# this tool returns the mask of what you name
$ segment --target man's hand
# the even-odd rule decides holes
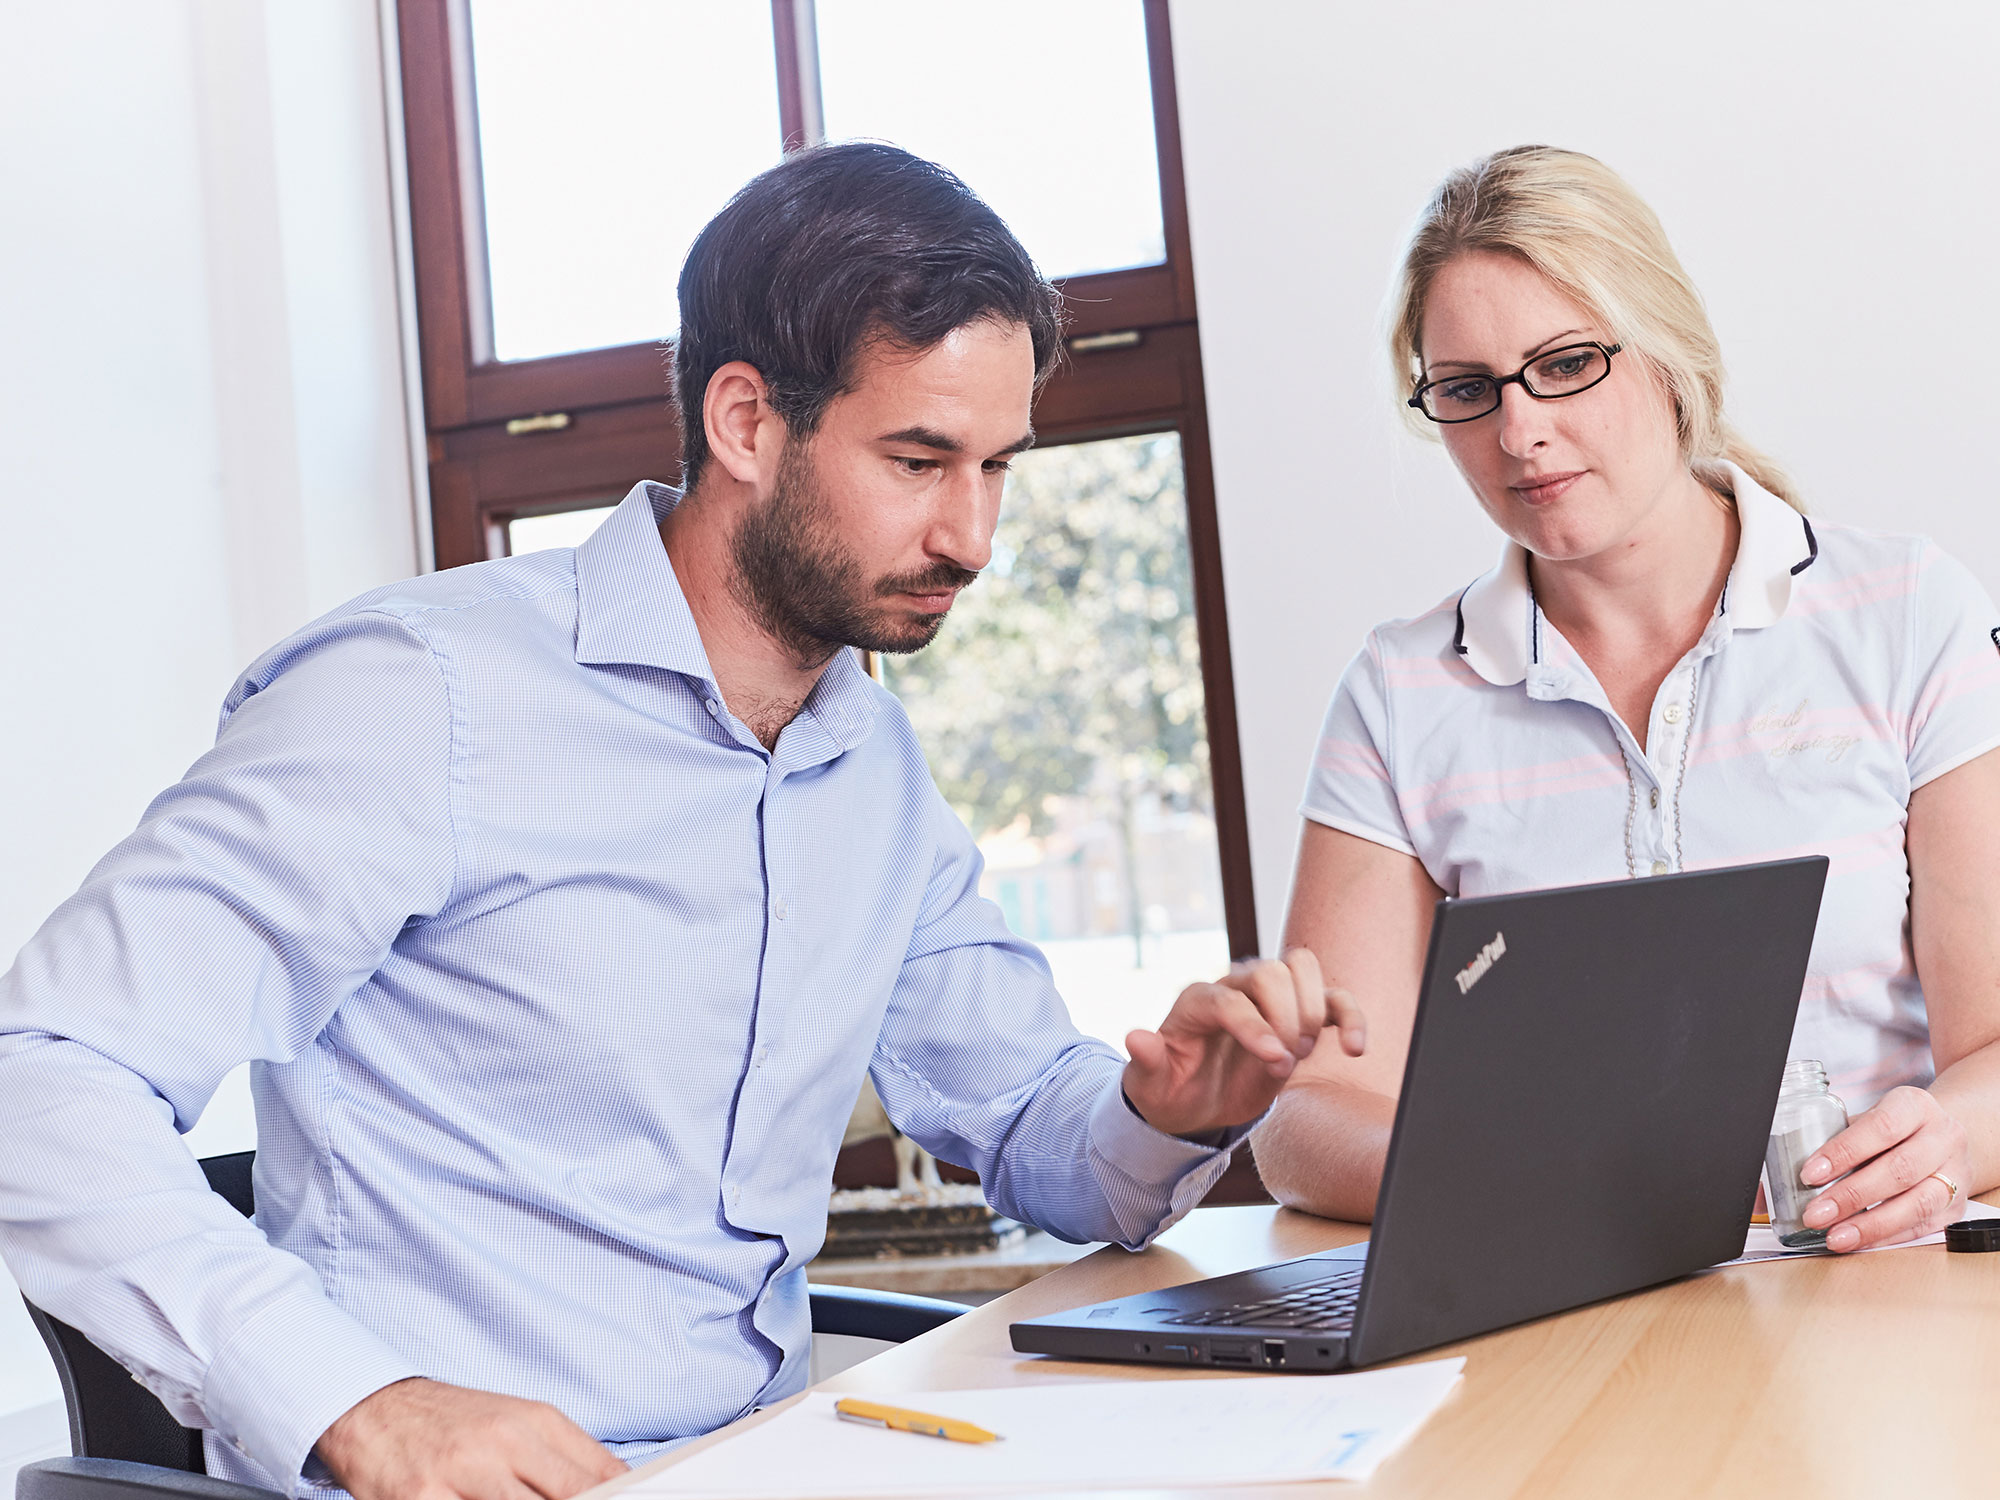
[[[380,1389],[344,1414],[320,1438],[314,1450],[341,1486],[358,1500],[562,1500],[629,1471],[627,1466],[552,1405],[421,1379],[407,1379]]]
[[[1192,1136],[1246,1123],[1263,1114],[1299,1061],[1310,1054],[1326,1024],[1337,1026],[1345,1052],[1359,1057],[1366,1046],[1364,1018],[1355,1000],[1343,990],[1326,988],[1315,954],[1302,946],[1286,952],[1283,962],[1264,960],[1238,964],[1218,983],[1192,985],[1182,993],[1157,1031],[1135,1030],[1125,1038],[1130,1059],[1122,1080],[1126,1096],[1148,1124],[1168,1135]]]

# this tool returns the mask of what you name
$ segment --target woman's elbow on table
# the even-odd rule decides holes
[[[1302,1212],[1354,1222],[1371,1220],[1395,1112],[1395,1101],[1370,1090],[1308,1075],[1293,1078],[1250,1138],[1258,1170],[1267,1189],[1280,1204]]]

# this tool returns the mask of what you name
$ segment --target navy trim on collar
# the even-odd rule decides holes
[[[1819,554],[1816,536],[1808,518],[1801,514],[1800,518],[1810,550],[1808,557],[1795,564],[1790,570],[1793,576],[1799,575],[1816,562]]]

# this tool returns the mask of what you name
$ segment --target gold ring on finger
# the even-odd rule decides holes
[[[1955,1203],[1960,1190],[1955,1182],[1940,1171],[1935,1171],[1928,1175],[1946,1186],[1949,1194],[1948,1203]]]

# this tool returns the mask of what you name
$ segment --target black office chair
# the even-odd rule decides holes
[[[29,1303],[28,1309],[56,1364],[68,1416],[73,1457],[31,1463],[18,1472],[15,1500],[280,1500],[276,1493],[206,1475],[202,1432],[185,1428],[115,1360],[73,1328]],[[813,1331],[901,1343],[965,1313],[966,1307],[937,1299],[852,1288],[813,1286],[809,1291]],[[252,1151],[202,1160],[211,1188],[247,1217],[253,1212]]]

